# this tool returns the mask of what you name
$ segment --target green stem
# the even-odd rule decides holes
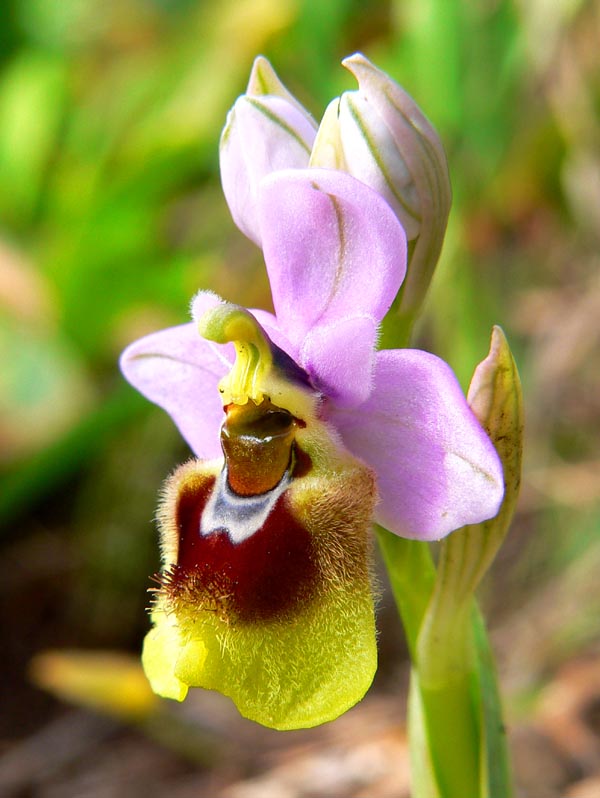
[[[482,732],[481,758],[482,794],[485,798],[512,798],[512,779],[505,727],[503,721],[501,700],[494,657],[486,630],[484,620],[475,602],[472,615],[475,645],[477,650],[478,674],[477,694],[480,698],[480,712]]]
[[[472,683],[468,675],[463,675],[460,679],[449,684],[445,684],[437,689],[427,689],[420,685],[430,750],[430,754],[441,798],[455,798],[459,796],[471,796],[475,798],[480,795],[478,725],[472,702]],[[415,791],[414,798],[421,798]]]
[[[500,704],[493,661],[482,618],[473,599],[456,588],[455,579],[464,551],[459,539],[445,541],[441,549],[437,575],[428,544],[400,538],[379,527],[377,534],[393,593],[405,631],[412,663],[409,709],[409,735],[413,776],[413,798],[510,798],[510,782]]]
[[[428,544],[418,541],[404,539],[379,526],[377,532],[380,547],[389,578],[396,605],[403,624],[412,661],[416,660],[416,648],[418,635],[435,583],[435,569]]]
[[[418,638],[416,671],[418,675],[431,762],[436,775],[440,798],[453,798],[460,795],[479,797],[480,733],[476,691],[476,672],[470,610],[471,602],[466,605],[457,605],[451,602],[439,606],[435,592]]]

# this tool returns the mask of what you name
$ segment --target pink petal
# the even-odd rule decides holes
[[[232,351],[227,347],[218,347],[203,339],[199,334],[195,323],[190,323],[151,334],[131,344],[121,355],[121,369],[128,381],[147,398],[168,412],[193,451],[199,458],[210,459],[221,456],[219,430],[224,416],[217,383],[231,369],[231,360],[227,356]]]
[[[311,376],[315,384],[342,404],[350,406],[364,401],[370,388],[373,354],[377,327],[396,296],[406,272],[406,240],[404,232],[393,211],[377,193],[347,174],[330,170],[311,169],[280,172],[263,180],[259,203],[264,252],[279,327],[300,354],[299,363]]]
[[[259,212],[265,259],[270,280],[275,310],[280,327],[292,343],[298,346],[309,331],[319,324],[330,324],[351,316],[370,316],[378,323],[388,310],[400,287],[406,271],[406,240],[404,232],[393,211],[377,193],[348,174],[331,169],[283,170],[266,178],[261,185]]]
[[[431,354],[415,350],[394,350],[378,352],[373,393],[365,403],[355,410],[329,409],[328,418],[337,426],[348,449],[372,467],[377,472],[380,501],[376,509],[376,521],[402,537],[426,540],[437,539],[466,524],[477,523],[494,516],[498,511],[503,495],[502,468],[494,447],[469,408],[453,373],[446,363]]]
[[[307,167],[316,131],[316,125],[310,116],[298,106],[281,97],[271,96],[243,96],[237,101],[229,115],[221,140],[220,153],[221,180],[225,196],[235,223],[243,233],[260,246],[261,240],[257,203],[259,184],[264,176],[281,169]]]
[[[377,330],[377,326],[372,319],[365,317],[349,318],[331,325],[318,326],[307,335],[299,351],[283,334],[274,315],[261,309],[251,309],[251,312],[259,322],[273,343],[285,352],[298,364],[302,363],[310,378],[313,386],[316,390],[334,399],[338,406],[355,406],[364,402],[371,392]],[[347,340],[350,335],[354,336],[355,344],[352,354],[347,347]],[[363,351],[356,356],[361,347]]]
[[[362,404],[371,394],[373,379],[373,370],[375,363],[375,347],[377,336],[377,324],[371,317],[349,317],[327,325],[318,325],[306,335],[301,350],[299,360],[309,375],[315,388],[333,400],[337,406],[352,407]],[[353,346],[347,345],[350,339]]]

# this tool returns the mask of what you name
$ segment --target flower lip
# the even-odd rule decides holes
[[[313,541],[308,531],[291,510],[284,494],[290,481],[284,479],[280,487],[264,496],[240,498],[228,488],[226,470],[218,477],[205,477],[195,473],[196,464],[182,465],[175,511],[179,539],[177,560],[157,578],[159,583],[158,600],[166,600],[168,607],[202,606],[217,614],[244,624],[280,620],[306,606],[315,595],[318,574]]]

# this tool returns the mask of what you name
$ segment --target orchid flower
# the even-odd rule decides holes
[[[199,293],[192,304],[193,322],[149,335],[131,345],[122,356],[122,371],[134,387],[170,414],[197,458],[180,467],[167,482],[159,514],[163,563],[143,659],[150,682],[158,694],[182,700],[191,685],[217,689],[232,698],[244,716],[278,729],[305,727],[332,720],[363,697],[377,668],[369,537],[373,520],[401,536],[423,540],[439,539],[460,526],[495,516],[503,496],[502,468],[493,446],[470,409],[450,368],[434,355],[413,349],[376,351],[378,327],[399,290],[406,273],[406,235],[394,211],[378,193],[347,173],[319,168],[296,168],[271,172],[249,194],[246,184],[240,187],[258,229],[272,292],[274,314],[227,304],[210,292]]]

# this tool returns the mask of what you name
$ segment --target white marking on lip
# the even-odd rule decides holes
[[[206,536],[224,530],[235,545],[248,539],[263,526],[278,500],[288,487],[292,479],[287,470],[278,484],[268,492],[254,496],[241,496],[232,491],[228,483],[226,466],[224,467],[214,484],[210,497],[203,511],[200,521],[200,536]]]

